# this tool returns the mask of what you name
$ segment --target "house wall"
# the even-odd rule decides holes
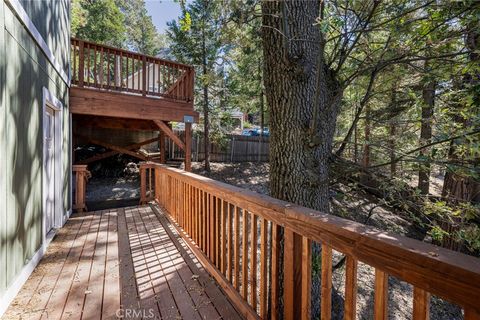
[[[0,317],[3,311],[4,304],[9,300],[34,260],[38,258],[38,253],[44,249],[42,241],[43,199],[42,195],[43,141],[43,88],[47,88],[63,104],[62,149],[62,168],[65,177],[62,188],[63,214],[70,212],[70,131],[68,103],[68,60],[70,47],[69,30],[69,0],[22,1],[14,0],[0,0],[0,185]],[[53,54],[54,60],[48,56],[22,22],[12,3],[22,5],[28,16],[35,26],[46,45]]]

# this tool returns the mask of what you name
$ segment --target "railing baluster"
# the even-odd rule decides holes
[[[356,306],[357,284],[357,260],[348,254],[346,257],[346,270],[345,291],[344,316],[344,320],[356,320]]]
[[[271,257],[271,301],[271,319],[274,320],[278,319],[279,305],[279,281],[278,283],[279,275],[279,263],[280,237],[280,227],[276,223],[272,222],[272,241],[271,248],[272,252]]]
[[[211,220],[210,199],[210,195],[211,194],[207,193],[205,201],[206,222],[206,249],[206,253],[210,260],[212,260],[211,251],[211,240],[213,236],[212,237],[211,226]]]
[[[321,320],[327,320],[331,319],[331,302],[332,280],[332,249],[328,246],[322,243],[321,268]]]
[[[191,185],[188,183],[186,183],[187,193],[186,197],[187,213],[187,234],[190,235],[192,234],[192,203],[191,199],[192,199]]]
[[[221,252],[220,257],[221,261],[221,265],[220,269],[222,274],[226,276],[226,220],[225,203],[223,199],[220,199],[221,203],[220,202],[221,218]]]
[[[94,78],[94,86],[96,87],[98,86],[97,77],[97,50],[96,46],[92,47],[94,48],[93,52],[94,58],[94,72],[93,70]]]
[[[130,55],[127,54],[125,57],[125,91],[129,92],[130,91],[129,84],[130,79],[129,72],[129,59]]]
[[[117,90],[118,90],[118,76],[117,72],[118,68],[118,61],[116,52],[114,50],[113,54],[114,62],[114,68],[113,72],[114,76],[114,89]]]
[[[79,80],[79,86],[82,87],[84,86],[84,75],[85,71],[84,66],[85,60],[84,62],[85,57],[84,52],[84,43],[85,42],[81,41],[79,43],[79,68],[78,72]]]
[[[231,207],[229,203],[227,203],[227,255],[227,278],[231,284],[232,281],[232,246],[232,212]]]
[[[146,56],[142,56],[142,79],[143,77],[142,86],[142,95],[144,96],[146,95],[147,87],[147,68],[146,64],[147,64],[146,60]]]
[[[73,59],[73,63],[72,78],[72,82],[75,83],[78,81],[78,77],[77,62],[77,41],[73,41],[72,49]]]
[[[240,274],[240,267],[239,263],[240,259],[240,229],[239,225],[240,217],[240,208],[236,206],[234,208],[234,264],[234,286],[238,291],[240,286],[239,280],[240,282],[239,272]]]
[[[413,320],[424,320],[429,319],[430,295],[428,292],[417,287],[414,287],[413,306]]]
[[[203,250],[204,249],[203,242],[203,236],[204,238],[203,229],[203,191],[200,189],[197,190],[198,196],[198,218],[197,222],[198,222],[197,226],[198,230],[198,236],[197,243],[199,247]]]
[[[242,231],[242,295],[245,300],[248,300],[248,220],[249,212],[245,209],[243,210]]]
[[[156,67],[156,62],[154,61],[151,62],[152,70],[152,82],[151,87],[152,85],[152,89],[151,91],[149,86],[149,88],[150,92],[148,93],[154,95],[156,90],[155,89],[156,79],[156,75],[155,71]]]
[[[208,200],[208,193],[204,192],[203,193],[202,203],[203,209],[203,216],[202,220],[203,226],[203,232],[202,230],[203,236],[203,248],[204,252],[209,252],[207,251],[208,247],[208,241],[209,237],[208,230],[208,212],[207,208]]]
[[[101,47],[100,58],[100,78],[99,76],[100,84],[100,88],[103,88],[104,84],[104,49],[105,48]]]
[[[255,311],[257,308],[257,258],[258,244],[257,239],[258,235],[257,218],[255,214],[251,213],[251,229],[250,233],[251,237],[250,246],[251,244],[250,268],[251,272],[250,273],[250,301],[253,308]]]
[[[119,61],[119,80],[120,88],[122,91],[124,87],[123,80],[124,79],[125,79],[124,75],[123,60],[124,59],[123,52],[120,52]]]
[[[110,68],[111,60],[110,53],[110,49],[107,49],[107,88],[110,89]]]
[[[295,287],[295,267],[293,258],[295,253],[294,250],[294,232],[287,228],[284,228],[284,257],[283,261],[284,271],[284,284],[283,288],[284,294],[284,320],[291,320],[296,319],[295,308],[295,299],[294,301],[295,293],[294,291]]]
[[[215,221],[214,202],[214,198],[213,194],[211,194],[209,200],[209,204],[210,212],[209,216],[210,220],[210,232],[209,230],[210,238],[210,258],[213,264],[215,264]]]
[[[132,64],[132,80],[131,82],[132,86],[131,90],[135,92],[135,72],[136,74],[135,67],[135,59],[134,55],[131,56]]]
[[[90,85],[90,59],[91,55],[90,50],[90,44],[88,43],[86,43],[87,57],[87,67],[86,72],[87,70],[86,77],[87,77],[86,80],[87,86]]]
[[[215,225],[215,264],[218,270],[219,268],[220,270],[220,247],[221,241],[220,236],[220,214],[219,203],[220,199],[216,197],[215,198],[214,205]]]
[[[311,265],[312,260],[311,241],[306,237],[302,237],[302,273],[301,277],[302,285],[301,299],[302,319],[307,320],[311,318]]]
[[[268,276],[267,272],[268,268],[268,261],[267,257],[268,253],[267,243],[268,227],[268,221],[264,218],[260,218],[260,225],[261,223],[260,232],[260,241],[261,247],[260,262],[261,266],[260,275],[260,315],[262,319],[266,319],[268,310],[267,306],[268,296],[267,298],[268,293],[267,288]]]
[[[388,319],[388,275],[384,272],[378,269],[375,269],[375,287],[374,310],[374,320],[384,320]]]

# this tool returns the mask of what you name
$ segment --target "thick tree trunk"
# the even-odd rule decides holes
[[[329,163],[336,120],[343,92],[331,72],[324,64],[319,27],[314,22],[320,10],[318,1],[262,1],[264,56],[264,79],[267,102],[270,118],[270,185],[271,195],[280,199],[327,212],[329,211]],[[319,315],[319,284],[317,280],[312,285],[312,319]],[[318,248],[314,247],[313,254],[318,255]],[[299,300],[301,292],[294,296]],[[318,99],[314,98],[318,91]]]
[[[432,125],[434,106],[436,82],[430,81],[425,86],[422,93],[423,99],[421,123],[421,128],[419,145],[425,145],[431,143],[432,139]],[[422,194],[427,195],[429,192],[431,168],[429,159],[427,159],[421,163],[421,164],[418,176],[418,187],[421,193]],[[421,150],[420,154],[423,159],[428,158],[430,150],[429,147]]]
[[[443,188],[442,192],[442,196],[453,202],[461,202],[465,201],[470,202],[480,203],[480,181],[471,175],[461,174],[451,170],[447,169],[445,176]],[[480,49],[480,24],[478,20],[469,25],[469,30],[465,39],[465,45],[470,51],[469,57],[470,61],[477,64],[480,63],[480,55],[478,50]],[[465,87],[470,88],[476,106],[480,105],[480,95],[473,88],[479,84],[480,74],[475,69],[471,69],[476,73],[464,75],[464,81]],[[449,153],[449,160],[453,161],[464,160],[462,155],[457,155],[457,145],[467,145],[472,142],[464,138],[460,138],[451,142]],[[462,117],[458,117],[455,121],[461,124],[463,128],[467,128],[472,125],[470,119],[466,119]],[[480,160],[478,157],[471,160],[478,163]]]
[[[293,1],[283,2],[267,1],[262,4],[263,17],[264,63],[264,76],[267,104],[269,108],[271,132],[270,153],[270,185],[271,193],[274,197],[325,211],[329,211],[328,182],[328,165],[337,115],[342,95],[338,84],[323,63],[319,82],[320,98],[317,106],[313,106],[316,89],[317,58],[320,53],[320,36],[318,26],[314,25],[316,15],[319,11],[319,3],[312,1]],[[318,125],[315,129],[313,140],[309,130],[315,107],[319,110],[317,119]],[[305,41],[290,41],[278,31],[283,29],[283,24],[288,25],[288,31],[283,33],[290,38],[305,39]],[[282,24],[282,6],[285,6],[285,17],[289,20]]]

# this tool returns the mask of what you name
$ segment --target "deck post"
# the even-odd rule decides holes
[[[159,145],[160,159],[160,163],[165,164],[166,162],[165,138],[165,134],[161,129],[159,132]]]
[[[83,87],[84,85],[84,72],[85,74],[84,65],[84,42],[80,40],[79,43],[79,64],[78,73],[79,87]]]
[[[155,164],[152,162],[140,162],[139,166],[140,176],[140,205],[146,204],[151,201],[155,199]]]
[[[72,208],[78,212],[83,212],[88,210],[86,204],[86,184],[90,175],[87,165],[73,165],[72,167],[75,174],[76,179],[75,196],[75,202]]]
[[[142,57],[142,95],[145,96],[146,96],[147,90],[148,89],[147,86],[147,64],[146,57],[144,54]]]
[[[191,172],[191,157],[192,137],[192,124],[190,123],[185,123],[185,171]]]
[[[141,162],[139,166],[140,176],[140,204],[145,204],[147,203],[146,186],[146,167],[144,162]]]

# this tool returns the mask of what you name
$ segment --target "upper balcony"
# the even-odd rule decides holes
[[[194,68],[191,66],[133,52],[72,38],[71,45],[72,87],[70,91],[70,109],[73,114],[78,114],[151,120],[183,121],[184,116],[193,116],[194,120],[198,120],[198,113],[193,110],[194,84]]]

